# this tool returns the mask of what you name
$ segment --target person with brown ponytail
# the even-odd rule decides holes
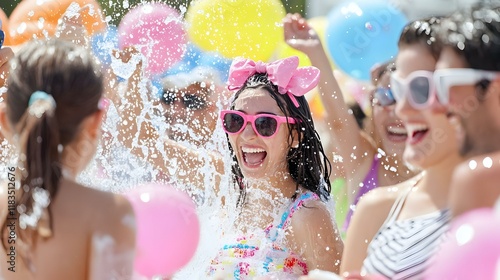
[[[103,98],[103,77],[92,56],[84,49],[72,43],[56,39],[30,42],[17,52],[11,63],[5,102],[0,103],[0,125],[2,134],[16,147],[17,158],[8,169],[8,173],[0,175],[0,198],[1,243],[0,250],[0,279],[128,279],[132,277],[135,241],[135,217],[130,203],[122,196],[93,189],[79,184],[75,179],[93,157],[100,135],[106,104]]]

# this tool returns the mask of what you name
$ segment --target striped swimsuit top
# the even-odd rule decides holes
[[[217,255],[212,261],[206,276],[218,279],[228,279],[243,280],[265,275],[274,279],[281,279],[286,280],[297,279],[303,275],[307,275],[308,271],[307,265],[303,259],[297,254],[289,250],[284,243],[285,231],[291,221],[293,214],[303,206],[304,202],[312,200],[318,200],[319,198],[315,193],[307,192],[301,195],[287,207],[287,209],[282,215],[279,223],[275,225],[271,224],[261,232],[239,237],[229,244],[224,245]]]
[[[380,274],[390,279],[396,280],[403,279],[423,279],[425,271],[429,265],[429,261],[445,238],[451,217],[450,211],[446,209],[404,220],[396,220],[412,188],[401,194],[394,204],[386,220],[383,225],[369,245],[366,258],[364,261],[362,271],[368,274]]]

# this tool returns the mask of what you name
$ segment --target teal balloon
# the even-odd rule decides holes
[[[395,57],[398,51],[397,43],[401,32],[408,21],[404,14],[386,1],[376,0],[359,0],[357,1],[346,1],[339,4],[328,14],[325,34],[328,52],[331,56],[336,67],[342,71],[355,79],[369,81],[370,79],[370,70],[375,64],[387,61]]]

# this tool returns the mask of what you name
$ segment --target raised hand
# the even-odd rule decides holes
[[[284,28],[284,36],[286,43],[292,47],[309,55],[318,47],[322,47],[321,42],[317,33],[307,22],[301,15],[296,13],[297,14],[287,14],[283,20]]]
[[[0,88],[6,85],[5,83],[7,79],[9,71],[9,61],[14,55],[14,53],[12,49],[8,47],[4,47],[0,49]]]
[[[79,45],[88,46],[89,42],[88,34],[83,22],[82,14],[88,12],[90,8],[90,5],[86,5],[80,8],[78,4],[74,3],[75,4],[70,5],[61,18],[59,19],[56,31],[56,37],[72,42]]]

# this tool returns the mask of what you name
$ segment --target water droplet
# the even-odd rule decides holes
[[[366,22],[365,24],[365,28],[370,31],[372,31],[373,27],[371,23],[370,22]]]
[[[150,200],[150,193],[144,193],[140,195],[140,197],[141,201],[145,202],[149,202]]]
[[[487,168],[491,168],[493,163],[492,159],[489,157],[485,157],[483,160],[483,166]]]
[[[471,170],[475,170],[477,166],[477,162],[475,160],[471,160],[470,162],[469,160],[469,167]]]
[[[464,42],[461,41],[457,43],[457,48],[461,49],[459,50],[464,50],[465,46]]]
[[[487,34],[483,34],[481,38],[484,43],[487,44],[488,44],[490,40],[488,35]]]
[[[466,224],[461,226],[456,230],[455,237],[458,245],[460,246],[464,245],[470,241],[471,241],[474,236],[474,230],[470,225]]]

